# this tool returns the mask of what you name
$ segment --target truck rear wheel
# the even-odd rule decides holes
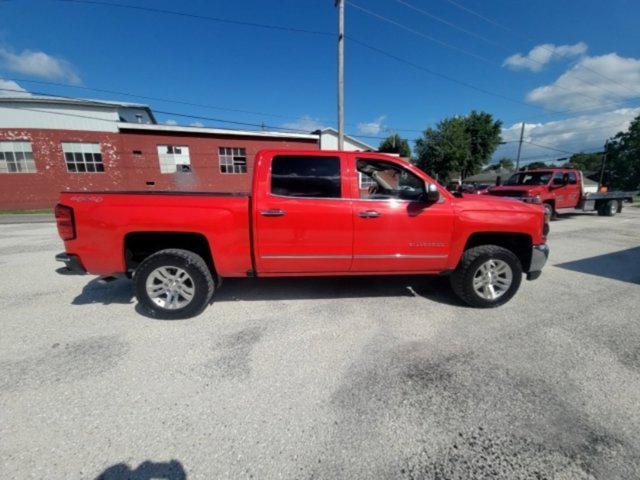
[[[598,214],[602,216],[613,216],[620,211],[620,203],[616,200],[608,200],[607,202],[603,202],[600,206],[598,210]]]
[[[465,251],[456,269],[450,277],[451,286],[458,297],[470,306],[484,308],[497,307],[509,301],[515,294],[519,288],[522,278],[522,266],[517,256],[509,250],[495,245],[482,245]]]
[[[214,283],[211,271],[202,257],[191,251],[179,249],[165,249],[147,257],[138,267],[134,274],[136,296],[143,309],[153,317],[165,319],[186,319],[197,315],[209,304],[214,292]]]

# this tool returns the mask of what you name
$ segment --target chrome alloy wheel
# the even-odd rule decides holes
[[[169,266],[165,266],[154,269],[149,275],[146,282],[146,292],[151,300],[161,308],[168,310],[177,310],[186,307],[193,299],[195,292],[195,285],[193,280],[189,274],[181,268]]]
[[[497,259],[490,259],[479,266],[473,277],[473,288],[477,295],[487,300],[495,300],[499,298],[507,292],[511,286],[513,279],[513,274],[510,266],[504,261]]]

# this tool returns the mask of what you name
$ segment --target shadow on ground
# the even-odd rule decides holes
[[[640,247],[635,247],[630,249],[564,263],[554,265],[561,268],[578,272],[590,274],[627,282],[632,283],[640,284]]]
[[[168,462],[156,462],[146,461],[140,464],[136,469],[132,469],[126,464],[122,463],[114,465],[108,468],[97,477],[96,480],[187,480],[187,475],[181,463],[175,459]]]
[[[462,306],[451,290],[447,278],[431,276],[369,276],[365,277],[308,277],[286,278],[235,278],[225,279],[214,296],[213,302],[287,300],[392,297],[421,297],[441,303],[458,306]],[[130,280],[120,279],[104,284],[95,279],[89,282],[72,302],[73,305],[100,304],[132,304],[134,295],[133,285]]]
[[[132,304],[134,295],[133,286],[131,281],[124,278],[120,278],[108,283],[101,283],[98,278],[94,278],[84,286],[81,293],[73,299],[72,304],[75,305],[100,304],[108,305],[111,304]]]

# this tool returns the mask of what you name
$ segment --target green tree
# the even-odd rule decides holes
[[[608,141],[606,151],[607,156],[606,163],[606,168],[609,178],[608,186],[614,189],[633,190],[640,188],[640,115],[632,121],[629,129],[625,132],[620,132]]]
[[[449,179],[452,173],[459,172],[463,178],[479,172],[483,166],[487,164],[501,141],[501,121],[493,119],[490,113],[472,111],[469,115],[447,118],[439,122],[435,128],[429,128],[424,131],[421,137],[416,140],[416,147],[417,165],[426,172],[437,177],[442,181]]]
[[[571,156],[567,162],[562,166],[569,168],[573,168],[581,170],[585,172],[590,172],[599,171],[601,167],[602,155],[601,153],[576,153]]]
[[[411,150],[407,139],[403,138],[396,134],[393,134],[388,136],[388,137],[381,141],[378,151],[388,153],[394,153],[398,154],[402,157],[408,158],[411,157]]]
[[[523,167],[524,169],[529,170],[543,168],[553,168],[553,166],[540,161],[537,161],[529,163]]]
[[[515,165],[512,159],[506,157],[502,157],[498,162],[493,164],[488,167],[487,166],[487,170],[492,170],[496,171],[501,169],[510,170],[514,170]]]

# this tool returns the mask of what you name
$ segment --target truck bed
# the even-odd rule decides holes
[[[127,192],[66,192],[61,195],[60,203],[72,208],[76,227],[76,238],[65,242],[66,253],[77,255],[85,269],[99,275],[108,275],[125,272],[127,268],[125,261],[125,240],[128,235],[138,232],[188,233],[202,235],[209,243],[213,257],[218,259],[215,268],[223,276],[244,276],[252,267],[250,241],[249,213],[250,199],[249,194],[205,192],[161,192],[131,191]],[[225,251],[225,255],[216,255],[216,251]]]

